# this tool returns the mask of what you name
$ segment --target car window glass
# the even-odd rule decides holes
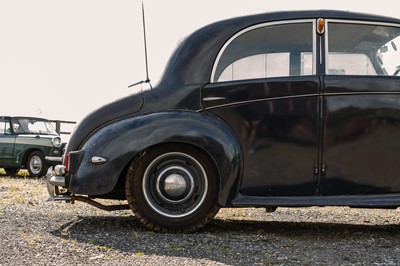
[[[333,75],[378,75],[369,57],[364,54],[352,53],[329,53],[328,58],[329,65],[328,66],[327,73]]]
[[[397,37],[391,40],[380,48],[377,53],[378,58],[377,58],[383,70],[386,75],[393,75],[397,76],[399,75],[400,67],[400,36]]]
[[[7,121],[2,121],[4,122],[0,122],[0,135],[8,135],[12,134],[11,129],[10,123]]]
[[[21,127],[20,122],[19,124],[19,120],[13,119],[12,120],[12,127],[15,134],[16,132],[16,134],[24,132],[24,127]]]
[[[0,120],[0,135],[7,135],[11,134],[11,127],[9,122],[8,121],[3,119],[4,120]]]
[[[44,134],[57,135],[57,134],[52,126],[48,121],[42,120],[37,120],[33,118],[14,118],[13,120],[12,118],[13,129],[15,133],[22,134]]]
[[[396,48],[400,47],[400,28],[391,26],[386,26],[365,24],[347,23],[329,22],[328,27],[328,52],[326,72],[331,75],[398,75],[397,70],[400,64],[400,51]]]
[[[6,131],[6,124],[4,119],[0,119],[0,135],[4,135]]]
[[[314,71],[313,68],[313,26],[312,22],[296,23],[274,25],[268,25],[245,32],[237,37],[229,43],[223,51],[217,63],[216,63],[212,81],[217,82],[250,79],[280,77],[291,76],[312,75]]]

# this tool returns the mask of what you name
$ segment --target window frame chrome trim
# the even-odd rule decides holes
[[[313,58],[312,69],[312,75],[316,75],[317,71],[316,70],[317,63],[316,62],[316,42],[317,38],[316,33],[316,18],[310,18],[308,19],[303,19],[291,20],[279,21],[267,22],[251,26],[243,29],[238,32],[229,38],[222,47],[218,53],[213,65],[211,73],[210,80],[209,78],[210,83],[219,83],[215,79],[215,75],[218,64],[224,52],[229,45],[236,39],[240,36],[250,31],[261,28],[266,27],[281,25],[293,24],[306,23],[312,23],[312,40],[313,44],[312,45],[313,49],[312,54]]]
[[[372,25],[378,26],[393,27],[400,28],[400,24],[384,22],[374,21],[351,20],[340,19],[325,19],[325,71],[324,75],[335,76],[353,76],[351,75],[336,75],[328,74],[329,52],[329,37],[330,33],[329,28],[329,23],[331,22],[335,23],[348,24]],[[377,75],[360,75],[363,76],[370,76],[368,77],[379,76]]]

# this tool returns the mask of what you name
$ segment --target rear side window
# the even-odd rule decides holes
[[[4,135],[5,133],[6,128],[5,127],[5,121],[4,119],[0,119],[0,135]]]
[[[216,82],[264,78],[292,76],[312,75],[315,71],[314,69],[313,26],[313,21],[301,22],[281,24],[276,25],[266,24],[262,26],[257,26],[243,31],[234,36],[224,47],[220,53],[214,66],[211,81]]]
[[[328,54],[326,65],[326,73],[330,75],[391,75],[397,76],[399,71],[400,61],[400,27],[379,25],[351,22],[353,23],[339,22],[328,22],[327,54]]]
[[[0,135],[4,135],[11,134],[10,125],[10,123],[4,119],[0,119]]]

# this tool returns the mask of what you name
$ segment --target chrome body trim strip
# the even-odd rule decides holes
[[[210,110],[218,108],[227,107],[244,104],[260,102],[265,101],[279,100],[284,99],[290,99],[306,97],[316,97],[321,95],[317,93],[314,94],[297,95],[289,96],[276,97],[259,99],[247,101],[243,101],[235,102],[224,104],[219,105],[205,108],[205,110]]]
[[[400,92],[396,91],[390,92],[392,91],[379,92],[375,92],[361,91],[359,92],[341,92],[325,93],[321,96],[339,96],[344,95],[342,96],[349,95],[394,95],[392,94],[400,95]]]

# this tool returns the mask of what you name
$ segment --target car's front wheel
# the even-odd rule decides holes
[[[45,175],[47,171],[47,167],[48,168],[43,155],[40,151],[32,151],[28,157],[27,162],[27,168],[30,176],[33,177],[41,177]]]
[[[133,161],[128,171],[126,182],[126,194],[129,205],[139,220],[150,229],[155,231],[176,233],[181,232],[192,232],[202,227],[215,216],[219,209],[217,204],[218,186],[218,174],[215,165],[205,153],[197,149],[183,145],[168,145],[149,150]]]

